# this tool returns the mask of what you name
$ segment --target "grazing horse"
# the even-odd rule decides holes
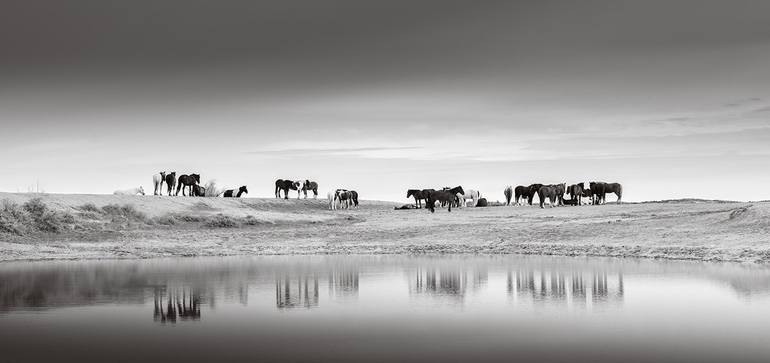
[[[528,188],[528,193],[529,193],[527,197],[528,203],[531,206],[533,204],[533,200],[535,195],[539,195],[539,191],[543,184],[537,184],[531,184]]]
[[[162,195],[162,185],[166,178],[166,172],[161,172],[153,175],[154,195]]]
[[[172,196],[174,189],[176,186],[176,172],[172,172],[165,175],[165,181],[167,188],[168,196]]]
[[[406,196],[407,198],[414,197],[415,201],[415,207],[417,208],[421,208],[422,206],[422,200],[426,199],[426,197],[422,190],[416,189],[409,189]]]
[[[145,195],[145,192],[142,186],[139,186],[141,187],[124,190],[119,190],[114,192],[113,194],[116,195]]]
[[[506,201],[506,205],[509,206],[511,202],[513,195],[513,187],[509,185],[504,190],[504,194]]]
[[[190,197],[191,196],[196,197],[205,197],[206,195],[206,188],[203,187],[198,184],[194,184],[191,188],[192,188]]]
[[[275,194],[276,198],[281,198],[280,193],[282,190],[284,193],[284,198],[289,200],[288,195],[289,190],[298,190],[295,182],[291,180],[279,179],[275,181]]]
[[[358,192],[354,190],[351,190],[350,193],[351,200],[355,208],[358,208],[359,204],[358,199]]]
[[[435,191],[429,194],[427,200],[426,205],[433,214],[435,211],[435,204],[437,201],[448,205],[448,212],[451,212],[452,205],[455,201],[457,194],[465,195],[465,192],[461,186],[459,186],[449,190]]]
[[[185,195],[185,191],[189,188],[188,196],[193,196],[193,185],[200,185],[200,175],[198,174],[184,175],[183,173],[178,179],[176,195],[178,196],[181,189],[183,197]]]
[[[318,196],[318,184],[315,182],[307,180],[305,180],[302,190],[304,194],[304,197],[306,200],[307,196],[307,191],[309,190],[313,192],[313,197],[315,200]]]
[[[567,204],[574,205],[582,205],[582,197],[584,193],[584,183],[580,183],[571,185],[566,190],[565,194],[571,195],[570,200],[573,202]]]
[[[236,195],[234,190],[226,190],[223,195],[224,198],[231,198],[236,197],[234,198],[239,198],[244,194],[248,194],[248,191],[246,186],[241,186],[238,190]]]
[[[520,201],[523,197],[524,198],[530,201],[530,206],[531,204],[531,196],[530,187],[526,186],[520,186],[522,185],[518,186],[514,189],[514,197],[515,205],[521,205]]]
[[[476,207],[481,196],[479,191],[478,191],[470,189],[466,192],[461,196],[458,196],[460,200],[459,201],[459,206],[462,207],[467,207],[466,201],[471,198],[472,206],[472,207]]]

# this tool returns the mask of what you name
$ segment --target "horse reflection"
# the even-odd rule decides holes
[[[349,268],[347,269],[335,270],[329,273],[329,289],[330,295],[341,297],[357,297],[359,292],[359,273],[358,269],[353,269]]]
[[[466,295],[468,284],[468,280],[467,273],[456,269],[440,269],[432,268],[417,269],[416,276],[411,280],[415,282],[411,285],[411,292],[415,294],[439,295],[462,298]],[[474,276],[474,282],[485,281],[482,275]]]
[[[197,322],[201,317],[201,299],[199,291],[193,288],[185,289],[176,289],[156,288],[154,291],[154,307],[153,320],[162,324],[169,323],[176,323],[178,319],[184,321],[192,320]]]
[[[574,307],[585,307],[589,305],[598,306],[605,304],[619,304],[624,300],[624,286],[622,273],[609,274],[605,272],[594,272],[586,280],[582,272],[538,271],[524,269],[516,272],[508,270],[507,283],[507,291],[510,296],[515,296],[521,300],[530,300],[536,303],[552,303],[556,302],[565,303]]]
[[[312,276],[307,275],[293,279],[290,276],[286,275],[277,278],[275,283],[276,299],[276,304],[277,308],[282,310],[286,309],[309,308],[317,307],[319,304],[319,288],[318,277],[314,275]]]

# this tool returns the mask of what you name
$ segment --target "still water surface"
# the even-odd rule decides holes
[[[66,361],[89,362],[216,362],[247,361],[316,362],[441,361],[445,362],[524,361],[693,361],[770,361],[770,268],[757,266],[605,259],[498,256],[490,257],[468,256],[414,257],[404,256],[293,256],[277,257],[182,258],[139,261],[31,262],[0,264],[0,362]]]

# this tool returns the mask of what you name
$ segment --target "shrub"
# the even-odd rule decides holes
[[[92,203],[88,203],[83,205],[79,208],[83,212],[100,213],[101,211],[97,206]]]
[[[147,216],[143,213],[139,211],[132,205],[125,205],[121,206],[116,204],[111,204],[103,207],[102,210],[103,214],[114,217],[112,219],[118,219],[116,218],[125,219],[130,221],[134,221],[147,222]]]
[[[9,233],[22,236],[27,229],[27,226],[31,224],[30,218],[23,208],[16,204],[7,200],[3,200],[0,210],[0,232]]]
[[[250,215],[245,218],[244,223],[246,225],[253,226],[258,225],[262,223],[262,221],[258,220],[254,217]]]
[[[238,227],[238,223],[234,219],[228,216],[222,214],[213,217],[205,223],[205,226],[211,228],[231,228]]]
[[[153,222],[162,225],[175,225],[177,220],[173,217],[175,216],[167,215],[166,216],[162,216],[154,218]]]

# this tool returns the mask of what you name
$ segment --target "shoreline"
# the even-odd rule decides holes
[[[693,201],[550,208],[543,209],[533,206],[453,209],[452,214],[439,208],[434,215],[425,210],[393,210],[399,203],[362,201],[361,209],[327,211],[325,200],[240,199],[94,195],[40,195],[0,193],[0,199],[21,205],[36,197],[53,212],[68,216],[64,230],[57,233],[31,233],[27,235],[0,234],[0,261],[36,261],[268,255],[445,255],[449,254],[498,255],[502,254],[702,261],[764,264],[770,262],[770,202],[715,202]],[[116,206],[121,206],[128,216],[111,214]]]

